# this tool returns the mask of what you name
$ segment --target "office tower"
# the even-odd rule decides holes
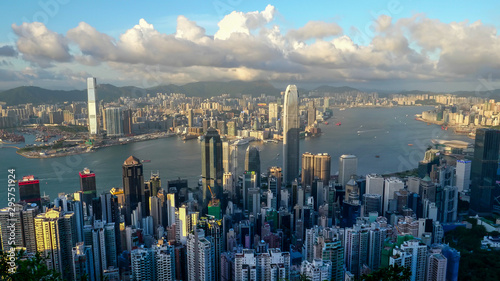
[[[457,160],[456,167],[456,186],[458,187],[458,191],[460,192],[469,190],[470,186],[471,167],[472,161],[468,160]]]
[[[447,245],[443,244],[434,244],[433,247],[441,249],[441,253],[446,257],[447,261],[447,267],[446,280],[455,281],[459,280],[458,279],[459,268],[460,258],[460,253],[456,249],[452,248]]]
[[[153,230],[157,230],[158,226],[162,226],[163,218],[163,214],[165,213],[165,209],[163,207],[163,203],[161,199],[156,196],[150,196],[149,199],[150,217],[151,215],[153,222]],[[157,237],[160,238],[162,237]]]
[[[175,247],[172,245],[163,244],[161,245],[156,245],[152,247],[155,253],[154,258],[155,258],[156,278],[155,280],[162,281],[172,281],[176,280],[175,275],[176,275],[175,268]]]
[[[308,152],[307,152],[302,155],[302,187],[311,186],[316,178],[322,181],[325,186],[328,185],[330,178],[330,174],[331,158],[329,154],[325,153],[321,153],[314,155]]]
[[[206,236],[208,236],[211,238],[211,242],[213,246],[214,252],[214,268],[215,280],[220,280],[221,272],[221,254],[223,250],[224,244],[224,237],[223,233],[222,220],[215,218],[208,217],[210,218],[204,218],[200,219],[198,226],[203,229]]]
[[[135,281],[156,280],[154,257],[155,253],[154,249],[150,248],[138,248],[131,251],[131,264],[132,276],[131,280]]]
[[[92,251],[92,246],[85,246],[83,242],[78,242],[74,248],[73,246],[72,252],[72,256],[73,274],[75,278],[74,280],[95,280],[94,276],[95,276]]]
[[[319,259],[315,259],[311,262],[306,260],[302,262],[301,267],[301,275],[306,277],[311,281],[316,281],[331,280],[331,270],[332,270],[330,261],[326,261]]]
[[[88,114],[89,134],[92,136],[99,134],[99,123],[97,113],[97,105],[98,101],[96,87],[96,78],[92,77],[91,77],[87,79],[88,106]]]
[[[278,249],[273,248],[264,253],[255,254],[255,250],[245,249],[241,252],[234,254],[234,275],[232,279],[236,281],[249,280],[286,280],[290,278],[290,254],[287,252],[282,252]]]
[[[307,125],[310,126],[314,125],[314,123],[316,120],[316,108],[314,104],[314,101],[309,101],[307,112],[308,117],[308,121]]]
[[[235,121],[231,121],[227,122],[228,135],[231,136],[236,136],[237,134],[237,125]]]
[[[122,166],[123,174],[123,184],[125,200],[125,219],[126,225],[131,225],[132,222],[131,217],[132,212],[139,206],[139,202],[141,202],[141,208],[142,214],[145,214],[145,200],[146,202],[144,184],[143,166],[139,159],[133,156],[128,157]]]
[[[447,269],[447,258],[441,253],[441,249],[431,249],[428,255],[427,260],[427,276],[426,280],[431,281],[445,281],[447,276],[446,277]]]
[[[280,119],[279,105],[276,103],[269,103],[269,123],[272,127],[273,126],[275,125],[277,120]]]
[[[117,267],[117,245],[115,235],[115,223],[106,223],[97,219],[92,225],[87,225],[84,227],[85,245],[92,246],[93,261],[94,263],[93,267],[95,272],[95,280],[101,280],[104,271],[110,267]]]
[[[159,172],[155,173],[151,172],[151,176],[149,180],[147,182],[150,192],[150,196],[157,196],[158,191],[161,189],[161,181],[160,177]]]
[[[192,109],[188,109],[187,115],[188,123],[188,127],[193,127],[193,111]]]
[[[438,206],[438,208],[441,212],[441,217],[440,222],[447,223],[456,222],[457,218],[458,206],[458,201],[459,195],[457,186],[447,186],[442,189],[443,198],[440,209]]]
[[[84,168],[83,171],[79,171],[80,181],[80,190],[82,194],[81,202],[85,203],[85,207],[88,215],[89,213],[90,215],[89,211],[90,207],[92,203],[92,199],[97,197],[96,186],[96,182],[95,173],[94,173],[87,168]]]
[[[370,175],[366,175],[366,193],[371,194],[378,194],[383,196],[384,192],[384,179],[382,176],[374,174],[368,174]]]
[[[6,254],[12,248],[20,247],[24,247],[23,232],[22,214],[23,206],[19,204],[14,204],[13,206],[0,209],[0,225],[1,243],[2,249]],[[11,233],[13,234],[11,237]]]
[[[215,266],[214,262],[215,258],[215,252],[214,245],[211,237],[205,237],[205,232],[201,229],[196,229],[194,233],[189,233],[187,241],[187,264],[188,272],[187,281],[210,281],[215,280]]]
[[[339,173],[338,182],[344,187],[351,178],[352,176],[356,176],[357,174],[357,157],[353,155],[341,155],[339,159]]]
[[[364,194],[363,197],[363,212],[364,216],[369,216],[367,215],[371,212],[376,212],[380,215],[382,215],[382,196],[379,194]]]
[[[368,260],[369,236],[369,231],[363,228],[359,225],[355,225],[353,228],[349,228],[345,229],[345,252],[346,270],[356,276],[360,276],[363,264],[366,264]]]
[[[124,133],[123,128],[122,113],[122,109],[117,107],[113,107],[109,108],[106,108],[105,112],[106,120],[106,126],[107,136],[110,137],[116,137],[123,136]]]
[[[436,196],[437,188],[435,182],[434,184],[428,175],[420,180],[419,191],[419,195],[421,196],[422,200],[428,199],[432,202],[436,202]]]
[[[261,182],[260,184],[261,176],[260,157],[258,148],[254,146],[249,146],[246,151],[245,162],[245,171],[254,171],[256,175],[257,183],[257,187],[261,187]]]
[[[353,226],[356,222],[358,217],[360,217],[361,213],[361,203],[359,199],[359,195],[357,189],[355,189],[345,195],[348,196],[344,199],[342,209],[342,217],[341,226],[345,227],[349,227]]]
[[[202,214],[206,214],[208,210],[208,204],[212,196],[208,186],[217,198],[217,199],[221,199],[222,191],[221,193],[222,185],[223,170],[222,163],[222,144],[218,131],[212,128],[208,128],[201,146],[202,154],[201,161],[202,159],[202,199],[201,206]]]
[[[72,280],[74,279],[72,267],[72,249],[76,243],[76,236],[75,217],[73,212],[64,212],[59,209],[49,209],[46,213],[42,213],[37,215],[34,220],[35,224],[37,251],[41,252],[43,256],[47,256],[46,263],[48,268],[60,272],[64,280]]]
[[[249,190],[253,190],[258,188],[257,185],[257,176],[255,172],[254,171],[248,172],[250,171],[245,171],[243,175],[243,186],[242,190],[243,208],[244,210],[248,210],[249,207],[250,209],[249,202]]]
[[[325,260],[330,261],[332,265],[332,276],[331,280],[342,280],[343,276],[344,266],[344,248],[341,240],[337,239],[330,238],[330,239],[326,241],[323,245],[322,252],[322,259]]]
[[[175,224],[175,213],[176,207],[175,198],[175,194],[171,193],[167,194],[166,204],[167,212],[167,225],[169,226],[173,226],[171,225]]]
[[[470,208],[473,213],[484,214],[500,211],[500,188],[497,186],[500,179],[498,167],[500,148],[500,130],[486,129],[482,128],[476,130],[476,134],[474,150],[474,155],[471,166],[471,187]]]
[[[386,237],[387,233],[387,229],[379,227],[379,223],[373,223],[369,230],[368,261],[367,265],[371,270],[375,270],[379,269],[381,262],[381,255],[384,248],[384,241]]]
[[[23,245],[28,253],[35,253],[37,249],[36,242],[35,229],[35,225],[34,218],[40,213],[41,207],[28,204],[24,205],[21,212],[22,218],[22,223],[23,239],[24,243]],[[3,231],[2,234],[3,236]]]
[[[286,89],[284,96],[283,129],[283,182],[287,185],[292,183],[299,175],[299,134],[300,128],[299,119],[299,100],[297,88],[295,85],[289,85]]]
[[[223,151],[223,169],[225,173],[229,172],[235,174],[237,167],[238,155],[238,146],[233,144],[230,144],[230,142],[226,141],[222,143]]]
[[[396,191],[398,191],[402,189],[404,189],[404,183],[398,178],[392,177],[394,178],[389,178],[385,179],[384,188],[384,193],[383,204],[384,210],[383,208],[383,213],[389,211],[389,200],[390,200],[394,199],[394,195]]]
[[[231,172],[225,172],[223,175],[223,191],[228,193],[229,194],[229,198],[233,198],[235,194],[234,193],[234,187],[233,176]]]
[[[132,125],[133,127],[133,119],[132,110],[130,109],[126,109],[122,111],[123,123],[122,121],[123,133],[125,136],[129,135],[133,133]]]
[[[420,179],[417,177],[408,177],[407,184],[408,188],[408,192],[409,191],[413,193],[419,193]]]
[[[28,176],[23,176],[22,180],[18,181],[19,189],[20,200],[18,201],[24,201],[29,204],[34,203],[41,207],[41,203],[40,188],[39,180],[35,178],[34,178],[33,174]]]

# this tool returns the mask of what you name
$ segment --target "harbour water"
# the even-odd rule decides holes
[[[329,120],[329,125],[320,125],[323,133],[320,137],[301,139],[300,144],[300,152],[329,153],[332,157],[332,175],[338,170],[338,157],[343,154],[355,154],[358,158],[358,174],[377,173],[388,173],[416,168],[418,161],[422,160],[425,151],[430,144],[431,139],[461,140],[469,142],[474,142],[465,136],[454,134],[451,130],[446,131],[437,125],[428,125],[424,122],[416,121],[414,115],[432,107],[395,107],[393,108],[349,108],[342,111],[334,110],[334,117]],[[26,175],[34,175],[40,179],[40,190],[54,199],[58,193],[67,193],[79,190],[79,179],[78,172],[87,167],[95,172],[98,192],[122,186],[122,163],[131,155],[152,161],[144,164],[145,178],[149,178],[150,173],[159,171],[162,182],[166,186],[166,181],[180,177],[188,179],[189,186],[196,186],[201,173],[201,154],[200,143],[196,140],[183,141],[178,136],[104,148],[92,153],[45,159],[28,159],[16,154],[14,149],[0,146],[0,181],[4,182],[0,188],[0,206],[7,206],[7,169],[14,169],[18,179]],[[282,166],[282,143],[271,143],[253,142],[248,144],[258,146],[261,152],[261,166],[263,171],[270,166]],[[247,145],[239,146],[239,170],[243,171],[245,150]],[[33,143],[35,136],[26,135],[26,144]],[[335,125],[340,122],[340,126]]]

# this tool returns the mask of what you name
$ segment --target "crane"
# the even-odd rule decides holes
[[[209,206],[215,206],[219,205],[220,200],[216,198],[216,196],[214,192],[212,190],[210,186],[211,185],[207,185],[208,188],[211,194],[211,199],[209,203]]]

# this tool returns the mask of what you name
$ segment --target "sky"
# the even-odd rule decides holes
[[[119,86],[131,85],[145,88],[171,83],[179,85],[201,81],[268,81],[276,85],[296,84],[307,89],[322,85],[343,86],[394,91],[415,90],[448,92],[461,90],[482,91],[500,88],[500,1],[437,1],[395,0],[373,1],[282,1],[216,0],[212,1],[128,0],[87,1],[65,0],[41,0],[37,1],[0,1],[0,8],[3,12],[0,18],[0,90],[29,85],[53,89],[84,89],[86,77],[95,76],[99,83],[107,83]]]

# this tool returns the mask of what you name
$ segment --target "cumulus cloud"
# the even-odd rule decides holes
[[[329,23],[320,21],[310,21],[304,26],[298,29],[290,30],[287,35],[295,40],[304,41],[309,39],[318,38],[320,39],[326,37],[340,35],[342,32],[342,28],[338,24],[333,22]]]
[[[275,20],[276,9],[269,4],[264,10],[244,13],[234,11],[224,17],[218,24],[218,29],[213,35],[207,34],[205,28],[182,15],[177,17],[177,27],[174,33],[166,34],[159,31],[144,18],[116,38],[99,31],[84,21],[63,35],[50,31],[41,23],[13,25],[14,32],[18,35],[17,48],[23,59],[43,67],[62,62],[74,61],[76,65],[97,66],[103,64],[111,70],[117,72],[116,77],[125,81],[164,83],[181,83],[210,80],[258,80],[324,82],[354,81],[363,83],[373,81],[453,81],[476,80],[478,75],[489,74],[499,75],[500,63],[500,40],[496,28],[479,22],[458,22],[446,23],[420,15],[396,20],[384,15],[378,18],[371,35],[367,36],[360,31],[356,35],[364,36],[364,41],[346,34],[336,22],[310,21],[302,27],[284,32]],[[77,82],[85,74],[74,73],[65,77],[63,72],[55,74]],[[31,73],[25,69],[24,77],[43,78],[44,73]],[[69,53],[68,43],[72,46]],[[11,52],[15,48],[6,48]]]
[[[67,39],[62,35],[47,29],[43,23],[37,22],[31,23],[24,23],[20,25],[12,24],[12,28],[14,32],[18,37],[17,44],[17,48],[22,55],[24,59],[42,67],[46,67],[51,66],[53,62],[68,62],[72,60],[72,56],[69,52],[69,48],[67,43]]]
[[[17,56],[17,52],[13,46],[7,45],[3,45],[5,46],[0,47],[0,56],[9,57],[13,57]]]

